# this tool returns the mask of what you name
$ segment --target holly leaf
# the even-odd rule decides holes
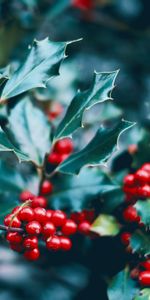
[[[97,168],[84,168],[78,176],[72,176],[65,174],[65,175],[60,173],[56,178],[57,185],[53,181],[54,188],[53,192],[49,199],[51,206],[56,209],[67,209],[75,211],[80,211],[88,207],[91,207],[94,201],[97,200],[99,201],[99,197],[110,191],[115,191],[121,188],[113,182],[111,180],[106,173]]]
[[[93,139],[90,142],[85,148],[78,152],[73,154],[67,159],[60,164],[56,169],[56,171],[59,171],[64,173],[73,174],[78,174],[83,166],[88,165],[98,165],[96,164],[106,165],[106,163],[116,148],[116,145],[118,142],[119,137],[121,134],[123,132],[134,125],[134,123],[129,122],[125,121],[121,121],[115,126],[111,128],[100,127]]]
[[[135,296],[134,300],[150,300],[150,288],[144,288],[146,289],[142,289],[137,296]]]
[[[6,129],[6,132],[11,139],[15,142],[20,150],[27,155],[28,159],[38,165],[42,165],[44,158],[46,153],[49,152],[51,143],[50,142],[50,133],[51,129],[50,124],[47,119],[44,113],[29,99],[26,96],[22,101],[18,102],[18,103],[11,111],[9,118],[9,123]]]
[[[100,216],[96,219],[92,225],[90,230],[100,235],[101,236],[114,236],[118,234],[120,230],[120,228],[119,224],[114,216],[102,214],[100,214]]]
[[[125,300],[133,300],[133,298],[136,294],[138,290],[137,286],[135,281],[131,279],[128,268],[127,268],[120,272],[113,278],[108,287],[108,296],[109,300],[114,300],[118,299]]]
[[[130,245],[132,249],[133,253],[135,252],[139,252],[138,253],[145,256],[150,254],[150,241],[149,234],[143,233],[142,231],[138,230],[133,234],[132,235],[130,241]]]
[[[1,198],[0,205],[0,222],[2,225],[4,217],[12,211],[12,209],[18,205],[18,200],[13,194],[13,197],[10,197],[10,194],[6,196],[3,195]]]
[[[134,205],[137,211],[139,216],[140,216],[142,224],[143,222],[144,224],[144,225],[149,227],[150,225],[150,199],[145,200],[147,201],[143,201],[141,200],[137,201],[135,205]]]
[[[52,42],[47,38],[40,41],[34,40],[32,47],[30,47],[29,53],[25,61],[12,75],[7,81],[2,91],[1,96],[1,103],[5,100],[13,97],[25,92],[31,89],[39,87],[45,88],[48,80],[53,77],[59,74],[59,68],[62,61],[65,57],[65,50],[68,43],[66,42]]]
[[[112,99],[111,96],[112,89],[114,88],[114,84],[118,71],[113,71],[115,72],[103,73],[99,73],[95,72],[94,75],[93,81],[90,88],[86,91],[82,92],[78,92],[76,96],[74,98],[69,106],[65,116],[64,118],[59,125],[56,131],[54,139],[59,139],[72,134],[77,128],[82,127],[83,127],[82,120],[84,112],[84,111],[89,109],[94,105],[97,103],[104,102],[104,101]]]

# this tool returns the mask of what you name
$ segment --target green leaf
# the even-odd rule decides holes
[[[0,130],[0,152],[13,152],[17,157],[19,161],[20,162],[24,161],[28,161],[31,159],[26,154],[20,151],[20,149],[18,149],[16,145],[10,141],[8,136],[6,134],[2,129],[1,127]]]
[[[1,95],[1,101],[8,99],[27,91],[34,88],[41,87],[46,87],[47,81],[54,76],[59,75],[59,68],[62,61],[65,57],[65,50],[68,43],[64,42],[52,42],[47,38],[40,41],[34,40],[32,47],[30,47],[30,51],[25,61],[14,73],[11,77],[6,83]]]
[[[85,148],[78,152],[73,154],[67,159],[60,164],[56,169],[58,171],[65,173],[73,174],[77,174],[79,173],[81,168],[86,165],[93,165],[102,164],[104,165],[110,157],[111,155],[114,151],[116,147],[115,147],[122,132],[131,127],[135,124],[125,121],[121,121],[115,126],[111,128],[108,128],[100,127],[93,139],[90,142]]]
[[[103,203],[102,210],[103,213],[107,213],[112,214],[117,207],[123,203],[124,203],[124,194],[121,187],[120,188],[112,190],[113,191],[109,191],[102,196]]]
[[[123,300],[133,300],[133,298],[136,294],[138,290],[137,286],[135,281],[131,279],[128,268],[125,269],[117,274],[112,280],[109,285],[108,290],[108,296],[109,300],[114,300],[118,299]]]
[[[15,198],[13,194],[13,197],[10,197],[10,195],[7,197],[1,197],[0,206],[0,222],[2,225],[4,217],[11,212],[14,207],[18,205],[18,201],[16,197]]]
[[[114,87],[114,85],[115,79],[118,73],[118,71],[114,71],[116,72],[102,73],[94,73],[94,78],[91,86],[88,91],[82,92],[78,92],[77,94],[72,101],[63,120],[61,122],[56,131],[54,139],[59,139],[72,134],[77,128],[82,127],[83,127],[82,120],[84,111],[88,109],[97,103],[103,102],[107,100],[111,99],[111,92]]]
[[[7,127],[7,132],[16,142],[19,148],[22,152],[27,154],[31,161],[32,161],[39,165],[42,165],[44,158],[46,153],[50,151],[50,144],[51,146],[50,138],[50,134],[51,128],[46,116],[36,105],[36,103],[33,103],[29,98],[25,97],[22,101],[18,102],[18,103],[11,111],[9,118],[9,127]]]
[[[133,252],[137,252],[142,255],[149,255],[150,253],[150,241],[149,234],[145,232],[144,234],[143,232],[139,230],[135,232],[131,237],[130,241],[130,245],[132,249]]]
[[[120,228],[119,224],[114,216],[101,214],[94,222],[92,225],[91,230],[92,231],[97,233],[101,236],[114,236],[118,234],[120,230]]]
[[[0,87],[8,78],[9,80],[10,72],[10,66],[7,66],[7,67],[0,69]]]
[[[142,290],[141,290],[139,294],[136,296],[135,296],[134,300],[150,300],[150,288],[146,288]]]
[[[78,176],[72,176],[65,174],[65,175],[60,173],[58,178],[56,176],[56,183],[54,182],[54,190],[52,194],[49,199],[51,206],[56,209],[66,209],[66,208],[70,210],[79,211],[88,207],[91,207],[93,202],[97,199],[99,202],[99,197],[110,191],[114,191],[120,189],[120,187],[111,181],[107,174],[103,172],[97,168],[84,168]]]
[[[150,199],[149,199],[145,201],[140,200],[138,201],[137,201],[135,205],[134,205],[138,213],[138,214],[141,218],[141,222],[145,224],[145,226],[150,226]]]

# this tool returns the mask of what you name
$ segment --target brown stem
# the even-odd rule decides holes
[[[22,233],[25,231],[21,228],[9,227],[10,226],[1,225],[0,223],[0,230],[8,231],[11,232],[15,232]]]

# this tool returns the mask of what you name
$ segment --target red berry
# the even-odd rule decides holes
[[[46,217],[46,210],[44,208],[40,207],[36,207],[34,210],[34,220],[37,221],[42,224],[45,222],[46,222],[47,218]]]
[[[150,271],[144,271],[140,273],[139,278],[139,283],[143,286],[150,286]]]
[[[21,221],[29,222],[33,220],[34,220],[34,212],[32,208],[30,207],[26,207],[28,206],[24,207],[23,207],[19,213],[18,216]]]
[[[61,163],[62,159],[61,160],[61,155],[58,153],[53,152],[49,154],[47,159],[50,164],[52,164],[57,165]]]
[[[46,222],[43,227],[42,229],[42,233],[46,238],[52,235],[54,235],[54,234],[56,231],[56,229],[53,223],[51,222]]]
[[[14,251],[19,252],[19,253],[23,251],[23,248],[21,244],[10,243],[10,248]]]
[[[46,209],[46,221],[51,221],[52,213],[53,215],[53,210],[48,209],[47,211]]]
[[[60,238],[56,236],[51,236],[53,237],[49,237],[46,242],[46,247],[50,250],[54,250],[55,251],[59,249],[60,249],[61,245]]]
[[[14,217],[14,219],[13,216],[13,214],[9,214],[5,217],[4,221],[4,225],[9,226],[11,225],[11,227],[18,228],[22,227],[21,226],[21,221],[17,218],[19,217]],[[13,221],[12,222],[12,217],[13,219]]]
[[[150,163],[145,163],[141,168],[141,169],[147,171],[150,175]]]
[[[66,220],[66,214],[60,210],[57,210],[53,212],[51,219],[51,221],[56,227],[63,226]]]
[[[70,235],[74,234],[77,230],[77,226],[75,222],[73,220],[69,219],[68,218],[62,228],[62,233],[65,235]]]
[[[47,206],[47,199],[46,198],[41,196],[38,196],[34,198],[34,201],[33,199],[31,204],[32,208],[41,207],[46,208]]]
[[[150,186],[148,185],[143,185],[143,186],[138,188],[138,196],[141,197],[146,198],[150,197]]]
[[[132,144],[128,146],[128,150],[129,154],[133,155],[134,154],[138,151],[138,146],[136,144]]]
[[[42,228],[39,222],[35,221],[33,221],[29,222],[26,226],[26,232],[29,234],[33,235],[37,235],[41,233],[42,229]]]
[[[135,174],[135,179],[138,183],[143,184],[144,183],[148,183],[150,179],[150,176],[148,172],[142,169],[139,169]]]
[[[67,251],[71,249],[72,245],[72,243],[70,239],[66,237],[61,236],[60,238],[61,248],[62,250]]]
[[[41,194],[46,195],[51,193],[53,189],[53,187],[52,183],[47,180],[45,180],[42,185],[41,190]]]
[[[65,138],[63,139],[62,139],[56,142],[54,146],[54,152],[61,154],[70,154],[73,150],[73,143],[71,139],[69,138]]]
[[[140,220],[138,214],[137,216],[137,212],[135,208],[136,207],[134,207],[130,205],[131,206],[129,206],[124,210],[123,215],[124,220],[128,222],[139,222]]]
[[[138,195],[138,188],[133,186],[134,187],[130,187],[126,185],[124,185],[123,188],[124,193],[125,193],[130,196],[135,197]]]
[[[88,235],[90,231],[91,224],[87,221],[83,221],[83,222],[79,224],[78,229],[78,231],[82,234]]]
[[[48,114],[49,119],[52,120],[59,116],[63,111],[63,108],[61,104],[57,102],[54,102],[52,105],[52,106],[51,110]]]
[[[92,223],[94,219],[95,215],[94,210],[84,210],[83,212],[85,215],[85,220],[89,221],[89,223]]]
[[[10,242],[11,243],[17,244],[22,242],[22,235],[17,232],[8,232],[6,236],[6,240]]]
[[[128,232],[123,232],[121,235],[121,239],[122,243],[126,246],[128,246],[130,242],[131,234]]]
[[[24,254],[24,256],[27,260],[34,261],[38,259],[40,255],[40,253],[38,249],[39,248],[33,248],[35,249],[25,251]]]
[[[20,206],[15,207],[12,211],[12,214],[15,214],[16,213],[21,209]]]
[[[24,202],[28,200],[33,200],[35,196],[30,192],[30,191],[27,190],[23,191],[20,195],[20,199],[23,203]]]
[[[92,0],[72,0],[72,5],[77,8],[80,9],[84,10],[88,9],[92,9],[93,5]]]
[[[70,156],[67,154],[61,154],[60,157],[60,162],[62,162],[68,158]]]
[[[23,242],[23,244],[24,248],[29,249],[33,249],[38,247],[38,240],[36,236],[32,236],[34,237],[26,237]]]
[[[124,179],[124,185],[129,186],[133,186],[135,182],[135,178],[133,174],[129,174],[125,176]]]
[[[150,259],[148,260],[147,260],[141,263],[141,266],[147,270],[150,271]]]
[[[130,273],[130,277],[133,279],[138,279],[140,272],[138,268],[136,268],[132,269],[132,271]]]

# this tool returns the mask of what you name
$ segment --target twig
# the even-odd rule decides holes
[[[22,233],[25,231],[21,228],[17,228],[3,225],[0,225],[0,230],[8,231],[13,232],[17,232]]]

